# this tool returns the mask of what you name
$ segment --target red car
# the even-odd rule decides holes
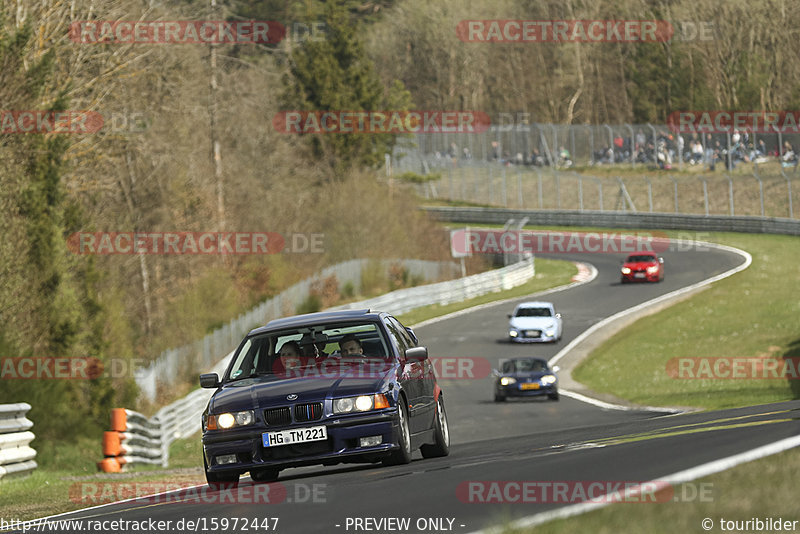
[[[661,282],[664,278],[664,262],[663,258],[658,256],[654,253],[645,252],[632,254],[625,259],[621,268],[621,283],[634,282]]]

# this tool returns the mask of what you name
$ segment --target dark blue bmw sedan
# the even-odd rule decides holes
[[[206,477],[210,485],[238,483],[239,476],[248,472],[254,481],[275,481],[282,469],[316,464],[331,465],[343,462],[382,462],[387,465],[409,463],[413,452],[419,449],[424,457],[446,456],[449,452],[449,432],[443,397],[425,346],[420,346],[413,332],[388,313],[355,310],[309,314],[275,320],[249,333],[239,346],[222,378],[215,373],[200,376],[201,387],[216,389],[203,416],[203,446]]]

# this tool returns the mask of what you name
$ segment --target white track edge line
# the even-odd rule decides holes
[[[744,463],[763,458],[800,446],[800,436],[793,436],[737,454],[703,464],[638,485],[664,483],[673,484],[687,482],[724,471]],[[557,519],[565,519],[613,504],[609,498],[605,503],[602,496],[599,501],[591,502],[584,502],[563,507],[555,510],[532,515],[517,520],[508,525],[513,528],[522,528],[536,526]],[[501,527],[491,527],[473,532],[468,534],[498,534],[505,531],[506,526]]]

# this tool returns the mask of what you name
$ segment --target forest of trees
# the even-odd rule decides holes
[[[800,16],[800,4],[788,1],[638,0],[598,1],[356,0],[166,0],[145,2],[121,0],[5,0],[0,9],[0,110],[80,110],[101,113],[106,123],[99,132],[80,134],[0,134],[1,269],[0,304],[0,356],[81,356],[150,359],[165,349],[194,340],[251,306],[326,265],[357,257],[447,259],[449,252],[443,232],[418,212],[413,197],[375,177],[386,152],[401,139],[391,135],[291,136],[274,131],[271,120],[279,110],[426,109],[529,113],[537,123],[664,122],[671,111],[696,109],[795,110],[800,106],[799,30],[791,24]],[[67,247],[66,238],[75,232],[223,231],[324,232],[325,253],[243,256],[75,255]],[[714,29],[712,40],[674,38],[660,43],[467,43],[459,39],[454,28],[466,19],[622,19],[704,23]],[[91,20],[112,21],[197,20],[278,20],[289,32],[278,44],[196,44],[80,43],[69,37],[72,23]],[[135,406],[137,390],[129,377],[86,381],[5,381],[0,390],[0,402],[52,403],[41,432],[55,436],[83,427],[99,432],[112,406]],[[313,27],[326,29],[311,35],[296,31]]]

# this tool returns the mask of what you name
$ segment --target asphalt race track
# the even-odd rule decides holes
[[[800,434],[800,401],[732,410],[667,416],[645,411],[604,409],[564,396],[557,402],[539,399],[493,403],[491,376],[442,380],[452,438],[451,456],[424,461],[417,451],[411,464],[397,467],[350,465],[296,469],[282,472],[279,482],[269,486],[270,503],[231,502],[209,490],[205,495],[209,503],[181,497],[181,502],[155,502],[129,501],[63,515],[57,519],[172,521],[170,531],[179,520],[202,521],[193,529],[184,522],[181,530],[212,530],[212,519],[257,518],[278,518],[277,525],[269,524],[271,533],[404,532],[473,532],[509,519],[517,519],[572,504],[576,501],[541,496],[528,503],[481,502],[491,495],[489,481],[608,481],[641,482],[655,480],[696,466]],[[566,344],[591,325],[619,311],[734,268],[744,260],[737,254],[713,249],[665,251],[666,280],[657,284],[619,284],[620,254],[587,254],[557,257],[594,264],[600,274],[592,282],[542,297],[554,302],[564,319],[564,339],[556,345],[511,345],[506,340],[507,317],[516,302],[484,307],[478,310],[415,329],[432,356],[483,358],[496,368],[499,359],[528,354],[550,358]],[[248,478],[243,478],[237,491],[251,494],[257,489]],[[514,501],[518,493],[510,492],[503,498]]]

